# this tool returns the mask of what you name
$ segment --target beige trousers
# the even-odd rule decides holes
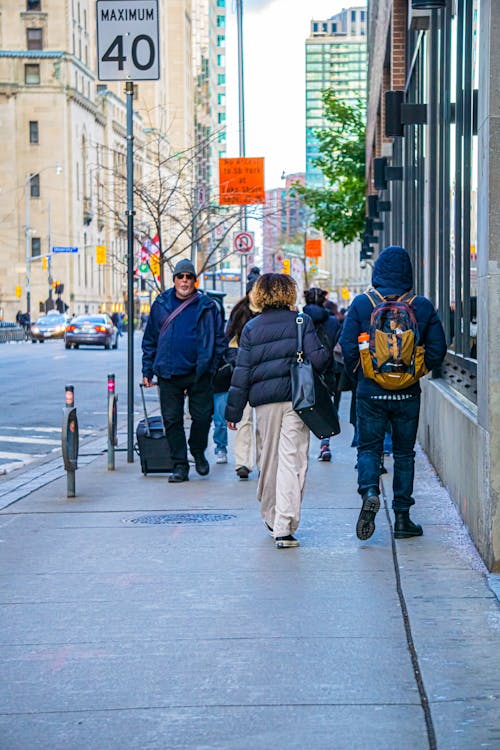
[[[310,434],[309,430],[294,411],[290,401],[256,406],[256,420],[262,443],[260,462],[260,473],[257,492],[257,496],[261,506],[261,514],[266,523],[274,530],[274,537],[286,536],[295,532],[299,524],[301,507],[308,462],[308,454]]]
[[[251,470],[254,465],[254,461],[259,467],[260,449],[260,445],[261,441],[258,429],[256,431],[254,436],[254,425],[253,408],[247,403],[243,412],[242,418],[238,425],[234,442],[234,447],[235,469],[244,466]],[[254,444],[256,454],[254,459]]]

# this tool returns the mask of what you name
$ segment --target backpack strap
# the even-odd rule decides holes
[[[416,295],[411,295],[411,293],[409,292],[405,292],[404,294],[400,296],[397,300],[399,302],[405,302],[409,305],[411,306],[416,297]]]
[[[374,309],[380,302],[384,302],[385,298],[381,295],[379,291],[374,288],[370,288],[364,293],[369,299],[371,303]]]

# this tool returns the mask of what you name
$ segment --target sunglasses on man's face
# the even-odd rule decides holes
[[[180,273],[176,275],[176,278],[181,279],[194,280],[195,277],[192,274],[188,273]]]

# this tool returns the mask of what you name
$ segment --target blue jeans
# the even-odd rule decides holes
[[[389,422],[392,432],[394,466],[393,481],[393,500],[392,507],[394,511],[407,511],[415,502],[412,496],[414,477],[415,444],[419,419],[420,395],[406,400],[381,400],[366,398],[358,398],[357,403],[358,455],[358,491],[361,496],[370,488],[379,488],[379,480],[380,466],[387,423]]]
[[[215,452],[222,451],[227,453],[228,435],[226,421],[224,416],[228,392],[214,393],[214,408],[213,421],[214,423],[213,438],[215,445]]]

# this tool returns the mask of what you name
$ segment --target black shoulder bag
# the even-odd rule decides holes
[[[325,438],[341,433],[337,411],[326,386],[320,375],[314,371],[312,364],[303,357],[303,317],[299,314],[296,319],[297,325],[297,351],[296,360],[291,365],[291,375],[292,407],[317,438]]]

